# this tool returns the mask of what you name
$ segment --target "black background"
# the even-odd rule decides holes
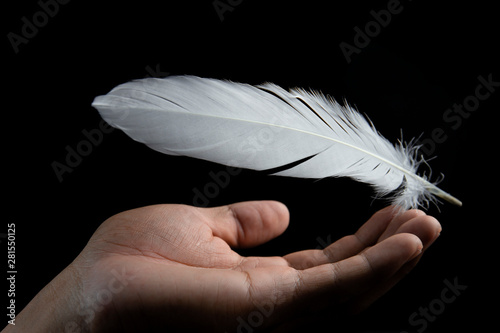
[[[16,301],[19,310],[59,272],[77,256],[100,223],[108,217],[123,210],[158,203],[194,204],[194,188],[203,192],[206,185],[214,181],[209,174],[223,172],[226,167],[189,158],[165,156],[135,142],[117,130],[107,134],[60,182],[51,165],[56,161],[64,164],[68,146],[74,149],[86,138],[83,132],[99,128],[100,116],[90,105],[95,96],[105,94],[114,87],[131,79],[172,74],[190,74],[257,84],[268,80],[287,88],[300,87],[316,89],[351,104],[368,115],[383,135],[395,143],[403,129],[404,138],[430,138],[433,129],[441,128],[447,139],[435,146],[431,163],[436,178],[442,172],[447,176],[439,186],[464,201],[461,208],[446,204],[427,210],[442,222],[443,233],[411,274],[364,313],[342,328],[331,321],[324,331],[414,331],[407,318],[440,296],[445,278],[468,286],[427,328],[427,333],[448,331],[469,326],[496,328],[494,313],[498,310],[496,275],[496,200],[495,156],[498,151],[496,135],[500,87],[455,129],[442,118],[445,111],[475,93],[479,75],[500,82],[498,39],[497,9],[492,3],[444,1],[401,1],[402,10],[348,63],[338,44],[344,42],[354,45],[355,27],[362,29],[374,19],[370,12],[386,9],[389,1],[232,1],[234,10],[225,12],[222,21],[210,1],[177,1],[167,4],[149,1],[69,1],[15,52],[7,33],[22,34],[23,16],[30,20],[42,9],[37,1],[10,2],[3,12],[4,32],[4,88],[3,105],[4,191],[2,233],[7,233],[7,223],[16,223]],[[291,211],[291,226],[281,237],[265,245],[243,253],[255,255],[281,255],[297,250],[320,247],[355,230],[386,202],[373,200],[370,187],[347,179],[325,179],[318,181],[272,177],[244,170],[208,200],[209,207],[258,198],[283,201]]]

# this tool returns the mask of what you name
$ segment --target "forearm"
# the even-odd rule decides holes
[[[37,294],[27,306],[17,315],[13,324],[8,324],[1,333],[22,332],[35,332],[39,333],[52,332],[62,332],[66,333],[81,332],[85,332],[86,328],[78,317],[77,311],[80,289],[76,274],[70,266],[65,269]]]

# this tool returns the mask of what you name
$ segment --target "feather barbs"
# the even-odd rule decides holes
[[[98,96],[92,104],[109,124],[122,130],[133,139],[165,154],[189,156],[231,166],[257,170],[268,170],[294,164],[290,168],[280,171],[275,175],[305,178],[349,177],[373,186],[378,197],[398,190],[392,199],[393,203],[404,209],[413,208],[432,199],[434,195],[456,204],[462,204],[456,199],[416,173],[420,161],[416,158],[418,146],[399,143],[394,145],[377,132],[372,122],[347,104],[342,105],[318,92],[309,92],[302,89],[285,90],[271,83],[255,86],[227,81],[189,76],[172,76],[162,79],[151,78],[133,81],[120,85],[104,96]],[[251,142],[259,138],[265,143],[252,150]]]

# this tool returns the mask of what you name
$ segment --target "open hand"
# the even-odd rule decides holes
[[[94,332],[197,331],[204,330],[226,332],[246,331],[262,328],[274,328],[332,306],[360,312],[399,281],[418,261],[422,253],[438,236],[441,228],[437,220],[418,210],[411,210],[396,216],[393,207],[388,207],[376,213],[354,234],[341,239],[322,250],[304,250],[281,257],[243,257],[231,249],[250,247],[266,242],[284,232],[288,225],[289,213],[283,204],[271,200],[239,203],[215,208],[199,208],[181,205],[158,205],[144,207],[120,213],[106,220],[97,230],[83,251],[66,270],[48,286],[50,291],[44,293],[59,299],[65,295],[64,311],[69,313],[60,316],[59,326],[67,332]],[[20,313],[18,324],[29,315]]]

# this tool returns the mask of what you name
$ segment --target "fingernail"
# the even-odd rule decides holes
[[[421,254],[423,250],[423,247],[419,247],[412,256],[409,260],[409,261],[412,260]]]
[[[434,239],[436,239],[441,235],[442,229],[441,229],[438,231],[437,232]]]

